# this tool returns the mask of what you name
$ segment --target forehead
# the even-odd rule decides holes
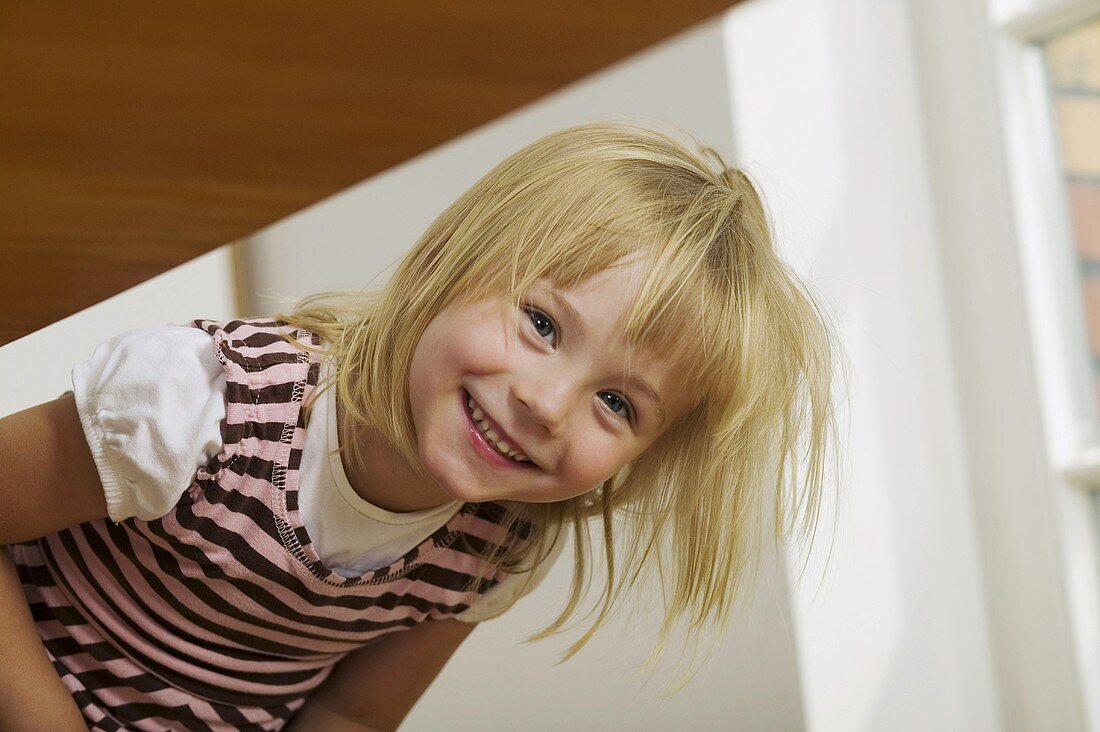
[[[681,279],[670,287],[667,277],[652,272],[652,262],[644,255],[634,254],[620,259],[612,265],[596,272],[577,282],[552,282],[549,277],[539,281],[542,286],[556,290],[559,296],[564,296],[580,310],[583,306],[586,317],[615,326],[616,334],[621,333],[630,349],[637,353],[644,352],[663,361],[683,363],[703,363],[703,353],[707,350],[705,329],[715,327],[714,318],[708,318],[701,290],[695,283]]]
[[[631,308],[638,297],[643,266],[637,260],[624,262],[599,271],[576,283],[555,282],[548,278],[535,281],[535,290],[548,297],[550,303],[561,309],[567,323],[577,329],[581,337],[599,337],[601,344],[609,350],[631,353],[643,358],[650,355],[645,345],[629,338],[627,333]]]

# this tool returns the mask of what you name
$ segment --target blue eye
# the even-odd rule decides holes
[[[601,398],[610,410],[616,414],[628,418],[632,417],[633,412],[628,401],[622,396],[614,392],[604,391],[600,393]]]
[[[546,314],[539,310],[530,306],[525,306],[524,310],[527,313],[536,332],[542,338],[550,341],[552,346],[556,343],[556,327],[551,319]]]

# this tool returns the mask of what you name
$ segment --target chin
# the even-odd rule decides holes
[[[481,502],[495,500],[501,497],[498,492],[476,481],[471,481],[457,484],[453,481],[439,483],[441,490],[456,499],[467,502]]]
[[[476,499],[469,495],[467,491],[464,491],[458,486],[437,480],[436,483],[441,493],[451,499],[466,502],[474,501]]]
[[[469,489],[472,482],[455,481],[454,476],[465,473],[461,465],[454,465],[440,464],[434,461],[427,455],[421,455],[422,465],[429,478],[435,485],[439,492],[449,500],[457,500],[465,502],[473,502],[489,500],[483,496],[474,495]]]

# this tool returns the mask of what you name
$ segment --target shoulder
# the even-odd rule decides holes
[[[242,348],[259,348],[279,343],[294,346],[287,340],[316,346],[322,344],[322,339],[319,334],[277,318],[265,317],[251,317],[226,320],[195,319],[183,327],[206,333],[217,341],[222,340],[235,347]]]
[[[212,355],[210,334],[194,327],[174,325],[167,325],[135,329],[112,336],[95,348],[87,360],[74,366],[73,372],[80,375],[84,381],[123,377],[128,378],[155,375],[161,378],[186,375],[195,370],[208,371],[218,363]]]
[[[75,406],[98,469],[113,520],[134,516],[148,520],[165,514],[193,478],[197,467],[204,464],[221,446],[220,423],[224,414],[224,373],[214,354],[209,334],[192,327],[171,325],[137,329],[118,334],[99,345],[87,361],[75,365],[71,372]]]
[[[131,330],[112,337],[96,347],[90,357],[72,368],[71,377],[78,408],[87,416],[103,410],[154,414],[165,418],[197,409],[211,400],[216,390],[221,397],[218,379],[223,371],[214,353],[209,335],[195,328],[169,325]]]
[[[276,378],[298,379],[300,375],[288,373],[286,367],[294,365],[318,368],[321,356],[316,349],[322,346],[323,340],[318,334],[277,319],[255,317],[224,321],[198,320],[192,321],[193,327],[212,336],[214,355],[223,365],[232,380],[245,379],[246,375],[272,370]]]

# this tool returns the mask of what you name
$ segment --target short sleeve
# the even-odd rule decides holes
[[[167,514],[194,480],[197,469],[222,450],[221,423],[225,415],[225,376],[209,334],[195,327],[171,325],[127,331],[97,346],[90,359],[73,367],[71,374],[76,407],[104,488],[109,517],[116,522],[131,517],[149,521]]]
[[[526,573],[507,574],[493,587],[482,595],[475,604],[452,617],[460,621],[474,623],[483,621],[493,613],[509,605],[517,599],[530,593],[539,586],[556,562],[563,550],[568,532],[563,529],[559,534],[556,542],[548,555],[533,571],[534,575],[525,592],[521,592],[526,578]]]

